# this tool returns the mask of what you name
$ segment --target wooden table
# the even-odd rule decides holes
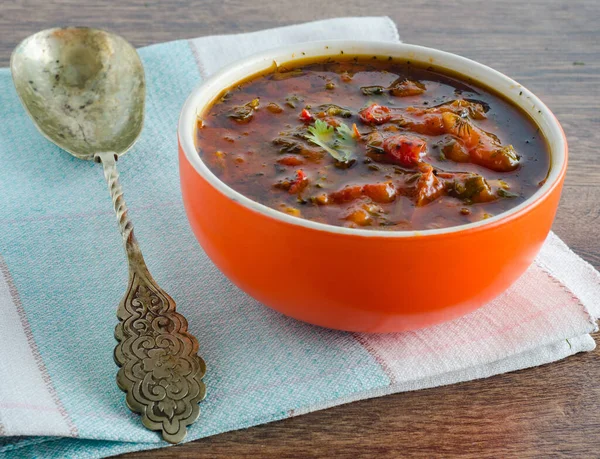
[[[126,0],[99,2],[28,0],[3,0],[0,10],[0,65],[7,66],[12,48],[23,38],[38,30],[57,25],[87,25],[112,29],[138,46],[182,38],[247,31],[334,16],[389,15],[396,22],[403,40],[458,53],[496,68],[519,81],[543,99],[559,118],[569,139],[571,153],[569,169],[554,231],[585,259],[600,269],[600,0],[534,0],[486,1],[426,0],[367,2],[360,0],[280,0],[276,2],[253,2],[249,0],[212,0],[181,2],[174,0]],[[363,401],[266,425],[220,435],[173,448],[130,454],[126,458],[162,458],[301,457],[414,456],[521,457],[573,455],[598,458],[600,452],[600,350],[545,366],[466,383]]]

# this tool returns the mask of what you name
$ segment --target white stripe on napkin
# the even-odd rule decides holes
[[[315,40],[326,40],[346,38],[348,30],[354,30],[353,39],[371,41],[399,42],[400,38],[396,26],[389,17],[380,18],[354,17],[352,18],[337,18],[296,25],[237,35],[220,35],[196,38],[189,41],[197,61],[201,75],[205,78],[227,65],[235,61],[259,52],[289,44],[310,41],[312,37],[306,36],[309,29]],[[383,23],[384,27],[376,27]]]
[[[577,296],[584,305],[592,318],[596,319],[600,317],[600,302],[597,301],[600,297],[600,273],[594,269],[591,265],[578,256],[559,238],[552,231],[535,262],[541,267],[554,277],[558,279]]]
[[[29,435],[51,435],[77,437],[77,429],[70,420],[55,391],[40,355],[19,299],[18,292],[13,284],[7,267],[2,257],[0,256],[0,330],[0,436],[5,435],[1,432],[25,432]],[[18,413],[28,411],[33,415],[27,416],[12,416],[11,411]]]

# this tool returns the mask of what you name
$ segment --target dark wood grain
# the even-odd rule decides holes
[[[440,48],[478,60],[510,75],[540,96],[557,115],[567,134],[571,152],[569,171],[554,230],[581,256],[600,269],[600,9],[599,0],[531,0],[489,1],[425,0],[374,2],[362,1],[282,0],[258,3],[247,0],[212,0],[182,2],[174,0],[123,0],[112,2],[82,2],[78,0],[4,0],[0,9],[0,65],[7,65],[11,49],[24,37],[41,29],[58,25],[86,25],[109,28],[139,46],[165,41],[211,34],[240,32],[341,15],[389,15],[395,20],[405,41]],[[227,433],[177,447],[127,455],[127,459],[185,457],[189,458],[282,457],[397,457],[401,456],[530,457],[565,456],[600,457],[600,350],[549,365],[482,380],[359,402],[241,431]]]

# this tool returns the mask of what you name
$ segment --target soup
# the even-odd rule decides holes
[[[199,154],[213,173],[229,186],[252,200],[294,216],[337,226],[391,230],[416,230],[449,227],[481,220],[503,212],[525,201],[544,183],[549,171],[550,159],[547,144],[530,117],[492,91],[462,77],[441,73],[435,69],[381,57],[341,57],[336,60],[328,59],[278,67],[244,81],[222,94],[198,120],[196,143]]]

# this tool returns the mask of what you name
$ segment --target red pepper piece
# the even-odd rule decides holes
[[[300,114],[299,116],[300,120],[304,121],[305,122],[309,122],[313,120],[313,116],[312,115],[307,109],[303,109]]]
[[[307,187],[309,182],[308,178],[302,169],[298,169],[296,173],[296,177],[292,183],[288,191],[291,194],[296,194],[301,192]]]
[[[391,119],[391,110],[387,107],[376,104],[372,104],[372,105],[364,109],[359,112],[359,117],[363,123],[371,125],[376,125],[383,124],[387,122]]]
[[[422,139],[418,137],[409,135],[394,135],[385,139],[382,146],[388,157],[394,162],[405,167],[412,167],[416,166],[427,149],[427,143]]]

